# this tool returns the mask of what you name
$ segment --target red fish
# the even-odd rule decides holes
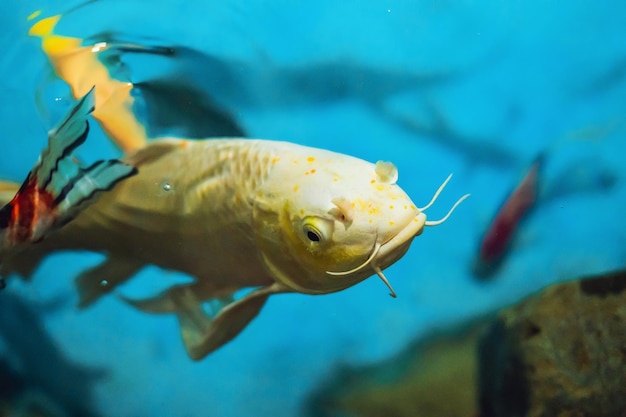
[[[100,160],[87,167],[82,167],[72,156],[72,152],[86,140],[89,129],[87,118],[94,109],[94,87],[79,100],[57,127],[48,133],[48,146],[41,154],[40,158],[10,202],[0,208],[0,266],[8,255],[27,244],[37,243],[47,235],[70,221],[86,207],[95,201],[99,193],[112,189],[117,183],[137,173],[136,168],[116,160]]]
[[[486,279],[496,272],[507,253],[514,235],[520,223],[534,205],[536,201],[540,174],[546,156],[542,152],[534,161],[526,174],[514,190],[509,194],[491,222],[481,241],[478,256],[474,266],[474,274],[481,279]]]

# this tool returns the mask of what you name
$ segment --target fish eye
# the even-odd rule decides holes
[[[313,242],[317,242],[321,241],[322,238],[320,233],[316,230],[315,229],[310,227],[306,227],[305,230],[306,235],[309,240]]]
[[[303,222],[303,232],[304,236],[309,242],[314,243],[318,243],[326,241],[330,237],[332,233],[332,225],[326,220],[314,217],[306,217]]]

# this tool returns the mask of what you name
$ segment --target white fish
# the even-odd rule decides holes
[[[425,226],[438,224],[445,220],[428,222],[425,215],[396,183],[397,172],[393,164],[382,162],[373,164],[345,155],[285,142],[261,140],[232,139],[192,141],[171,139],[155,142],[125,157],[124,162],[137,167],[138,174],[122,182],[79,215],[74,221],[16,261],[14,270],[21,271],[20,262],[29,263],[54,250],[81,249],[108,254],[106,262],[79,276],[78,283],[82,305],[87,305],[129,278],[148,263],[196,277],[196,282],[175,287],[151,299],[131,302],[146,312],[175,312],[180,319],[184,340],[191,358],[199,359],[235,336],[259,311],[270,294],[284,292],[323,294],[346,289],[375,273],[387,282],[381,271],[403,256],[414,237],[420,234]],[[201,304],[212,300],[218,302],[217,314],[211,318],[204,313]],[[257,288],[240,300],[233,301],[233,293],[245,288]]]
[[[29,33],[42,38],[42,47],[59,76],[69,84],[75,95],[80,95],[88,83],[97,84],[97,109],[94,116],[111,138],[127,152],[122,161],[137,168],[138,174],[120,183],[53,236],[7,262],[0,273],[14,272],[27,276],[42,257],[55,250],[78,249],[104,253],[108,257],[102,264],[82,274],[77,281],[82,306],[86,306],[131,277],[147,264],[182,272],[194,277],[194,282],[173,287],[150,299],[126,301],[145,311],[156,313],[174,312],[179,319],[184,343],[191,358],[200,359],[236,336],[259,312],[270,295],[288,292],[323,294],[343,290],[375,274],[390,287],[382,271],[401,258],[424,228],[442,223],[466,196],[462,197],[442,220],[427,221],[425,211],[436,199],[448,180],[444,182],[426,207],[418,208],[396,183],[398,176],[395,166],[388,162],[370,163],[357,158],[324,150],[271,140],[219,139],[200,140],[168,139],[146,143],[145,130],[132,115],[132,84],[113,79],[95,54],[107,46],[89,47],[81,39],[56,36],[53,31],[60,15],[37,21]],[[234,294],[243,289],[253,290],[237,300]],[[209,315],[201,306],[208,301],[213,311]]]

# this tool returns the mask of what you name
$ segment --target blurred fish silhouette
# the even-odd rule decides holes
[[[146,40],[147,45],[124,41],[121,34],[106,32],[91,37],[85,42],[106,45],[100,52],[104,54],[107,67],[113,72],[120,71],[127,75],[131,72],[125,66],[133,67],[132,74],[139,74],[142,80],[133,80],[134,84],[141,82],[150,82],[154,79],[166,80],[173,86],[191,79],[204,94],[214,93],[231,105],[266,107],[270,106],[283,107],[315,103],[334,102],[345,99],[355,99],[377,107],[386,97],[408,90],[443,84],[457,75],[456,71],[426,72],[403,71],[393,67],[373,66],[349,61],[345,59],[314,62],[300,65],[279,66],[267,59],[262,65],[215,56],[209,53],[182,45],[153,45],[154,41]],[[157,66],[161,69],[157,77],[142,69],[147,63],[149,67]],[[133,66],[133,59],[142,59]]]
[[[445,147],[449,151],[458,155],[472,165],[490,165],[494,167],[507,168],[518,163],[518,158],[515,152],[502,144],[498,137],[476,136],[465,134],[457,129],[445,116],[443,112],[434,105],[430,105],[425,108],[429,123],[421,123],[415,119],[414,114],[406,114],[386,108],[381,109],[390,120],[414,134],[419,135],[420,139],[433,141],[438,145]],[[512,109],[509,116],[509,123],[513,123],[518,116],[516,111]]]
[[[181,45],[162,45],[151,39],[127,40],[123,34],[114,32],[103,32],[87,38],[84,43],[93,45],[97,50],[99,60],[116,79],[133,82],[136,109],[145,106],[145,112],[137,111],[139,118],[144,121],[150,137],[173,135],[192,138],[234,136],[246,136],[236,117],[237,112],[244,108],[262,109],[331,103],[343,100],[357,100],[375,109],[376,113],[385,116],[377,110],[387,98],[397,93],[442,84],[454,77],[457,71],[437,71],[427,72],[403,71],[392,67],[374,66],[340,59],[285,66],[277,65],[266,58],[262,65],[213,55],[208,52]]]
[[[231,114],[217,104],[206,94],[202,92],[192,83],[179,79],[174,82],[164,79],[157,79],[145,82],[133,83],[139,90],[146,108],[146,126],[151,137],[167,136],[186,137],[245,137],[246,133]]]
[[[143,126],[140,132],[135,132],[134,136],[139,137],[145,134],[151,138],[174,136],[194,138],[209,137],[245,137],[246,133],[233,114],[228,112],[224,106],[213,98],[215,90],[233,84],[232,72],[239,68],[236,64],[231,68],[218,59],[185,47],[168,47],[155,45],[134,43],[124,41],[118,33],[102,32],[89,38],[84,42],[92,44],[93,48],[83,49],[76,47],[76,65],[85,65],[86,60],[81,60],[81,55],[94,53],[98,55],[99,69],[92,67],[85,70],[92,72],[105,72],[113,77],[109,80],[122,91],[124,82],[119,80],[128,80],[127,86],[132,86],[132,107],[134,114]],[[45,80],[38,89],[39,111],[45,114],[47,110],[44,105],[46,88],[51,81]],[[118,100],[122,97],[111,95],[106,100]],[[186,68],[193,68],[198,74],[190,74]],[[100,109],[96,109],[93,116],[98,118]],[[153,68],[160,68],[155,76]],[[108,90],[97,95],[108,94]]]
[[[111,189],[119,182],[137,173],[135,168],[116,160],[100,160],[85,168],[81,167],[72,156],[72,152],[86,140],[89,129],[87,118],[94,108],[93,87],[69,112],[59,125],[48,133],[48,146],[42,153],[38,161],[12,199],[0,209],[0,266],[8,253],[19,251],[22,246],[38,242],[73,219],[82,210],[94,202],[98,194]],[[13,186],[6,183],[0,183],[0,191],[5,195],[13,190]]]
[[[520,224],[534,206],[538,195],[538,185],[541,179],[541,173],[545,160],[545,154],[540,152],[520,182],[505,199],[490,223],[483,237],[480,241],[478,255],[475,261],[473,272],[479,279],[487,279],[497,271],[507,254],[514,236]]]
[[[581,86],[577,86],[575,90],[577,93],[587,97],[598,94],[603,94],[618,89],[620,85],[626,80],[626,56],[622,56],[622,57],[615,59],[608,68],[604,68],[597,76]]]
[[[557,173],[546,182],[545,190],[542,193],[541,199],[542,203],[547,201],[559,199],[574,195],[594,193],[602,193],[611,190],[617,183],[619,178],[614,168],[597,155],[589,154],[574,158]]]
[[[473,274],[477,279],[486,280],[490,278],[496,273],[508,254],[517,231],[527,217],[538,204],[543,204],[558,199],[586,193],[601,193],[609,190],[617,183],[618,178],[614,171],[600,159],[591,155],[586,155],[573,159],[560,170],[552,175],[550,179],[544,178],[543,171],[549,156],[558,148],[567,142],[557,143],[540,153],[535,159],[519,183],[506,197],[493,218],[489,223],[486,231],[480,241],[478,254],[473,265]]]
[[[4,349],[0,351],[0,371],[3,375],[0,379],[0,399],[17,400],[18,396],[24,399],[30,398],[34,401],[43,397],[56,408],[63,410],[64,415],[75,417],[88,417],[97,415],[91,410],[94,395],[93,391],[95,383],[107,375],[103,369],[80,365],[67,358],[49,334],[41,319],[42,315],[56,312],[66,304],[64,299],[57,298],[36,305],[28,301],[11,289],[7,289],[0,294],[0,340]],[[39,392],[39,396],[27,396],[33,392]]]

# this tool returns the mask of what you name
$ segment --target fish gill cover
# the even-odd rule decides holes
[[[300,414],[304,400],[338,364],[366,364],[389,357],[428,330],[456,323],[513,302],[550,283],[622,267],[625,261],[626,225],[620,212],[626,200],[623,159],[626,128],[625,4],[616,0],[602,6],[585,1],[562,4],[533,1],[497,2],[385,1],[293,3],[279,0],[252,4],[244,1],[188,2],[91,1],[83,3],[10,1],[3,3],[0,72],[2,134],[1,178],[20,181],[45,143],[45,133],[73,103],[66,85],[54,77],[37,40],[26,35],[36,20],[63,13],[58,32],[64,35],[115,45],[101,56],[114,77],[136,84],[134,111],[153,136],[168,134],[196,137],[231,134],[285,140],[346,153],[371,161],[392,161],[398,168],[400,183],[409,195],[427,200],[443,178],[454,171],[455,179],[441,198],[441,207],[449,207],[457,196],[470,191],[473,197],[448,222],[415,242],[402,260],[386,271],[399,297],[392,300],[375,279],[344,291],[321,297],[292,294],[272,298],[255,321],[237,339],[197,364],[189,360],[181,345],[175,320],[169,316],[148,316],[127,308],[114,296],[105,297],[85,312],[67,308],[63,314],[43,314],[42,321],[66,358],[108,372],[95,383],[92,405],[103,415],[288,416]],[[488,282],[476,281],[473,270],[480,241],[499,208],[539,153],[546,157],[533,208],[517,225],[505,258]],[[43,299],[60,293],[75,297],[71,282],[80,272],[101,262],[100,255],[74,253],[49,257],[28,284],[11,279],[8,290],[21,290]],[[126,296],[143,296],[189,278],[150,267],[119,290]],[[120,155],[93,123],[93,136],[81,151],[88,161]],[[446,211],[433,206],[433,219]],[[2,344],[7,355],[15,355],[8,343]]]

